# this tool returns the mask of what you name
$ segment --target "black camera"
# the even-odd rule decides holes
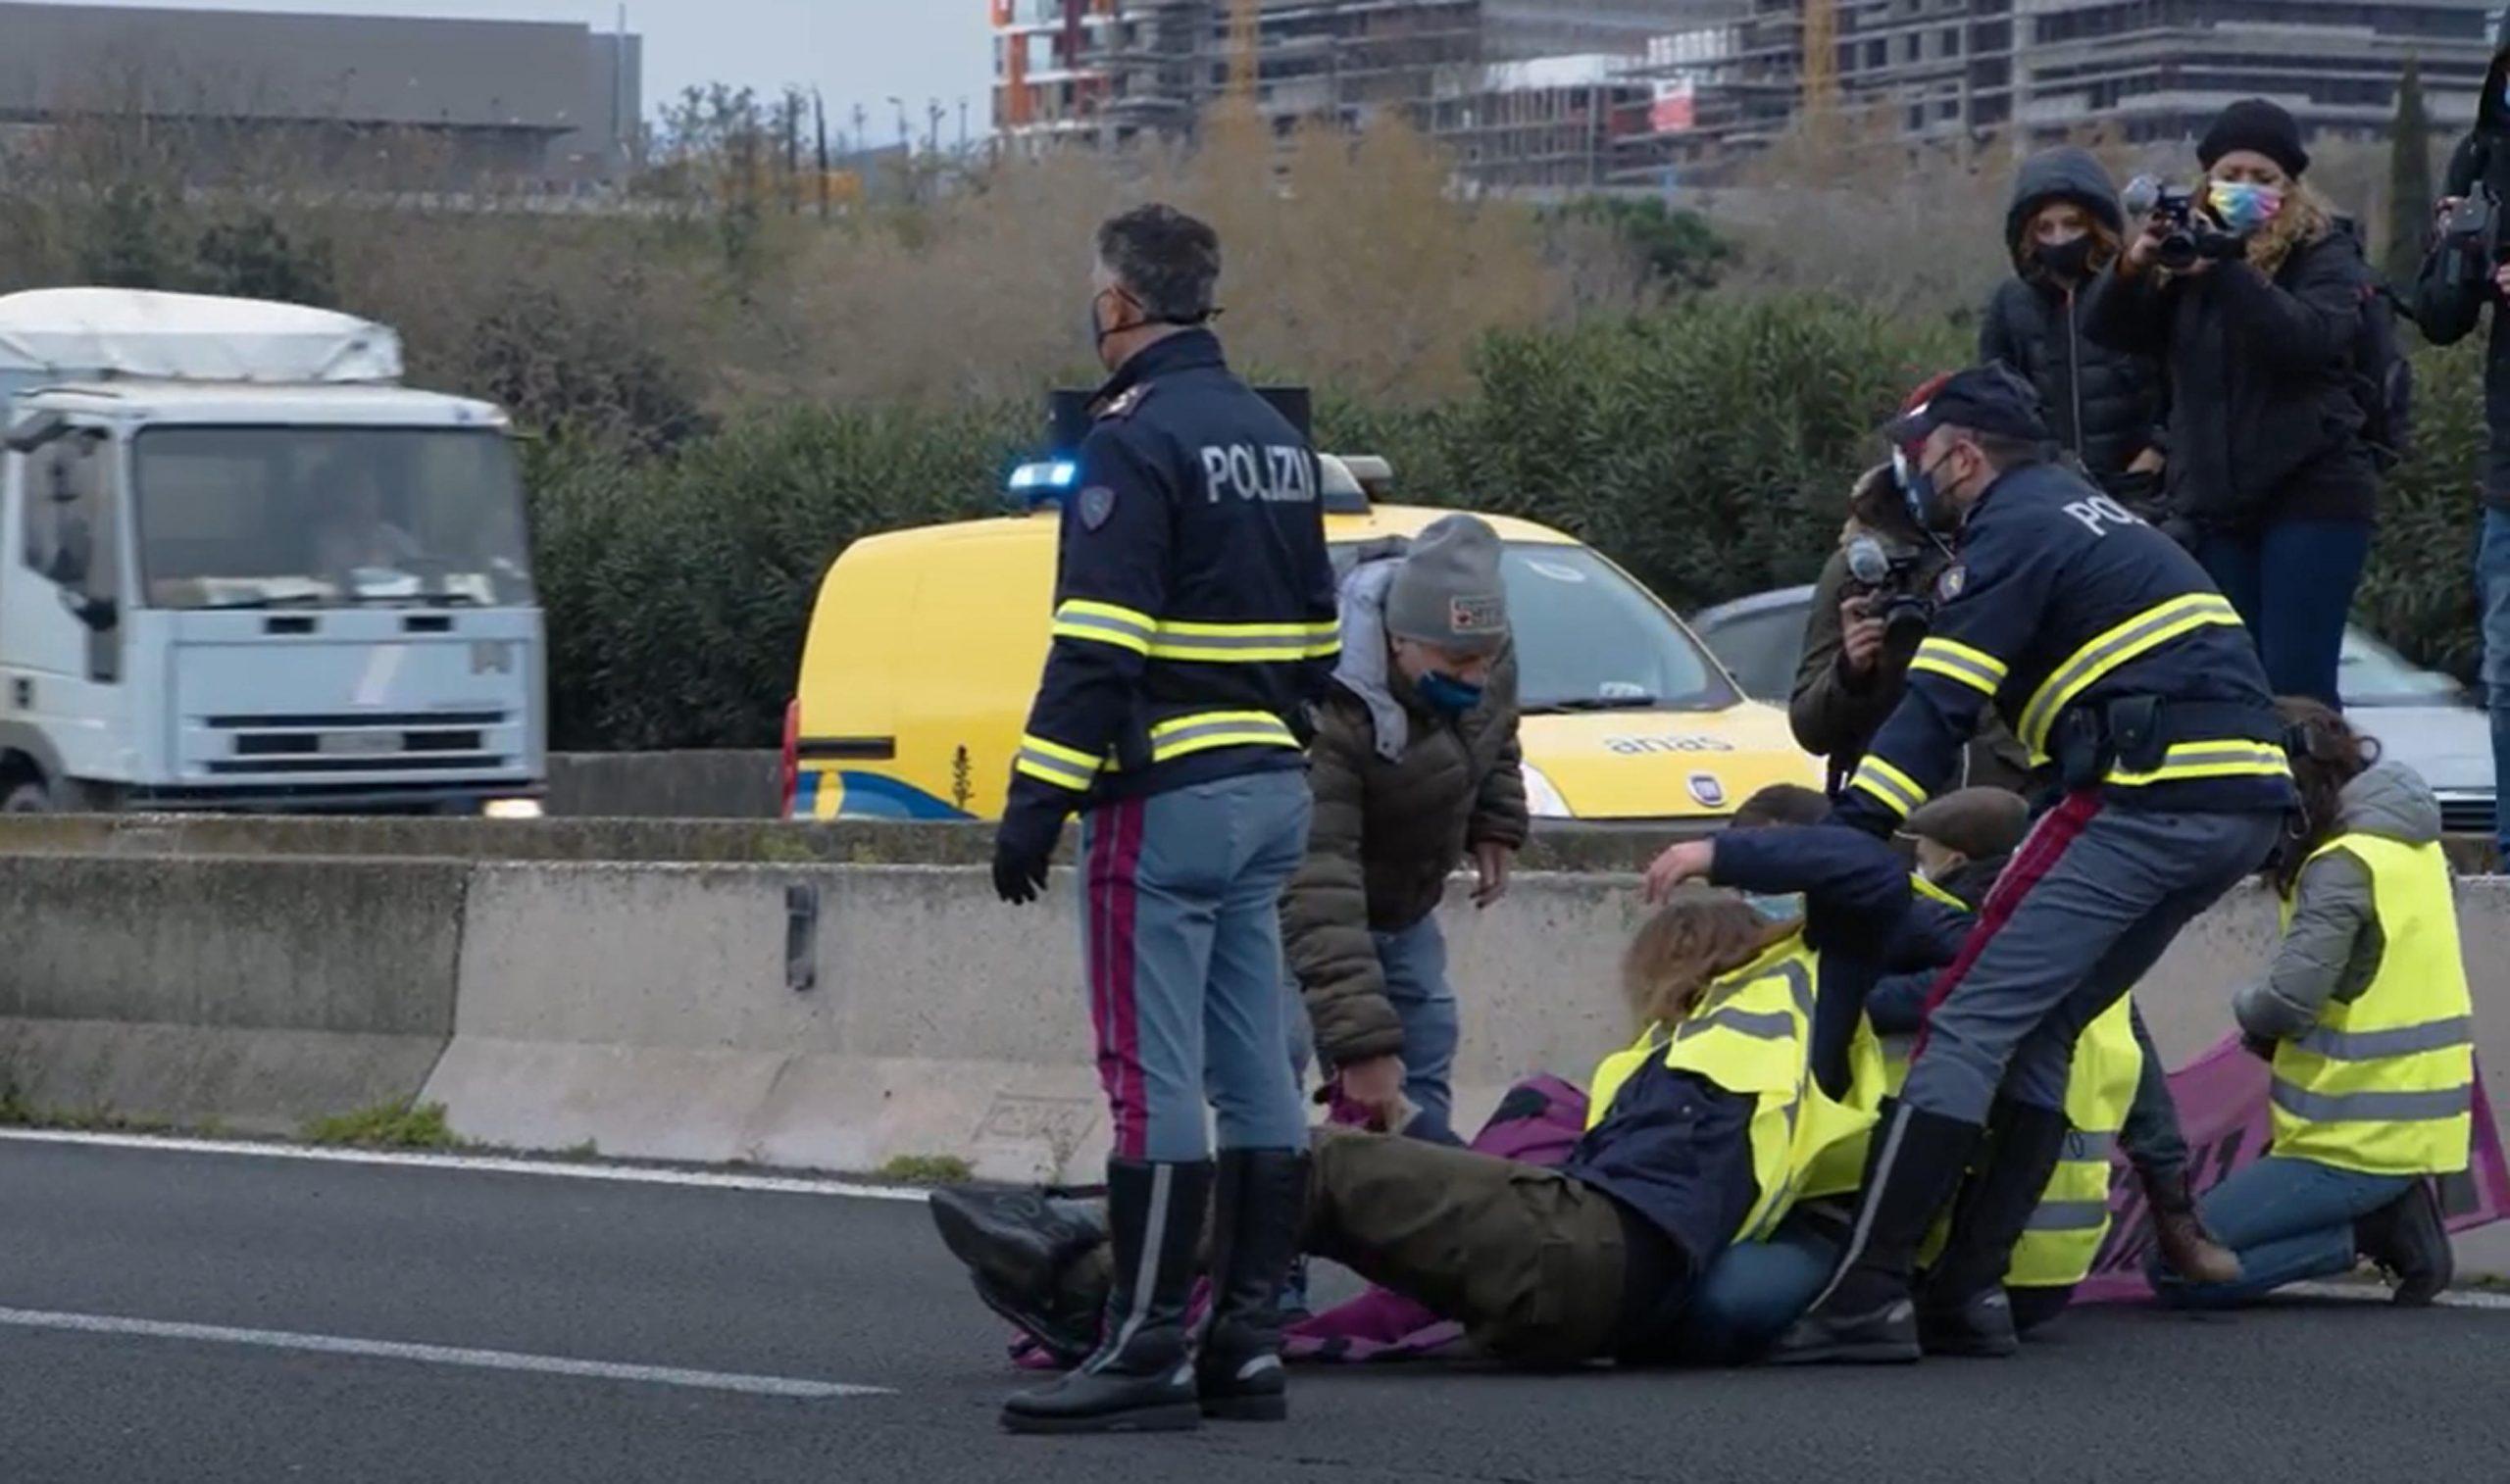
[[[2168,226],[2158,245],[2157,262],[2165,269],[2182,272],[2204,261],[2232,261],[2246,254],[2246,236],[2225,231],[2198,208],[2194,194],[2146,175],[2131,180],[2123,200],[2131,221],[2141,222],[2160,217]]]
[[[2487,283],[2504,260],[2500,203],[2488,186],[2479,179],[2442,220],[2437,230],[2442,260],[2440,267],[2441,280],[2453,286],[2470,287]]]
[[[1879,615],[1884,625],[1884,654],[1898,660],[1912,656],[1931,628],[1935,605],[1923,590],[1918,554],[1893,552],[1873,535],[1859,535],[1850,540],[1846,551],[1849,573],[1860,594],[1878,600]]]

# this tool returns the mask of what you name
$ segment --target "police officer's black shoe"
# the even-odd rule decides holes
[[[2038,1208],[2063,1154],[2070,1125],[2062,1113],[1999,1098],[1991,1112],[1983,1155],[1954,1203],[1947,1241],[1918,1298],[1919,1338],[1928,1354],[1986,1358],[2009,1357],[2020,1349],[2010,1304],[2002,1285],[2017,1245]]]
[[[2454,1259],[2445,1224],[2432,1181],[2418,1178],[2403,1196],[2355,1222],[2356,1249],[2387,1272],[2395,1282],[2391,1303],[2404,1307],[2425,1307],[2446,1289],[2454,1275]]]
[[[1287,1418],[1286,1374],[1279,1358],[1283,1320],[1280,1306],[1283,1279],[1296,1253],[1307,1192],[1308,1161],[1303,1153],[1284,1150],[1222,1151],[1218,1162],[1212,1259],[1213,1304],[1210,1326],[1196,1361],[1196,1382],[1203,1415],[1226,1420],[1281,1420]]]
[[[1150,1163],[1110,1160],[1109,1206],[1114,1272],[1105,1320],[1107,1338],[1079,1366],[1054,1383],[1010,1397],[1001,1415],[1003,1427],[1018,1433],[1086,1433],[1186,1430],[1200,1425],[1186,1314],[1198,1266],[1196,1259],[1214,1170],[1209,1162]]]
[[[1919,1341],[1926,1355],[1974,1358],[2006,1358],[2018,1353],[2019,1339],[2008,1295],[2001,1286],[1995,1286],[1940,1307],[1930,1300],[1921,1300],[1916,1314]]]
[[[1838,1274],[1812,1309],[1781,1337],[1768,1357],[1774,1364],[1912,1362],[1922,1356],[1911,1277],[1917,1252],[1937,1212],[1950,1200],[1981,1135],[1977,1125],[1887,1100],[1871,1142],[1863,1193]]]

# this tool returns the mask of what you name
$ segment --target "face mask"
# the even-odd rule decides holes
[[[1424,701],[1433,710],[1446,716],[1459,716],[1471,711],[1481,702],[1484,687],[1434,671],[1423,676],[1416,686]]]
[[[1893,465],[1906,508],[1921,529],[1940,533],[1957,528],[1959,520],[1937,484],[1934,473],[1949,458],[1932,467],[1916,467],[1903,450],[1894,448]]]
[[[1795,920],[1803,916],[1803,899],[1801,894],[1774,895],[1746,894],[1745,903],[1766,920],[1776,922]]]
[[[2093,237],[2085,234],[2057,244],[2037,246],[2035,254],[2037,261],[2046,271],[2060,277],[2079,278],[2086,275],[2094,243]]]
[[[2272,187],[2243,182],[2216,182],[2210,188],[2207,201],[2211,212],[2226,229],[2236,235],[2246,235],[2266,225],[2279,214],[2283,200],[2282,192]]]

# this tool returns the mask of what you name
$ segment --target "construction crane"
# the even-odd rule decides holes
[[[1260,57],[1260,17],[1262,0],[1230,0],[1229,38],[1230,43],[1228,95],[1231,100],[1252,104],[1257,100]]]
[[[1815,128],[1826,127],[1835,113],[1839,94],[1836,42],[1836,0],[1803,0],[1801,31],[1801,106],[1807,124]]]

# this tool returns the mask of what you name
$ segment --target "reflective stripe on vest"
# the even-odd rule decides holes
[[[1335,657],[1340,651],[1339,626],[1335,620],[1300,622],[1217,622],[1158,618],[1135,610],[1090,600],[1071,599],[1057,606],[1051,630],[1052,638],[1104,644],[1154,659],[1206,664],[1287,663]]]
[[[1921,874],[1911,874],[1912,889],[1920,896],[1939,903],[1966,914],[1972,910],[1969,905],[1960,898]]]
[[[2311,1031],[2276,1047],[2272,1095],[2273,1152],[2365,1173],[2391,1175],[2447,1174],[2467,1168],[2472,1125],[2473,1059],[2471,1006],[2447,866],[2438,844],[2413,845],[2362,832],[2330,840],[2310,858],[2343,850],[2368,871],[2384,953],[2376,975],[2352,1003],[2328,1002]]]
[[[2230,601],[2215,592],[2188,593],[2150,607],[2092,638],[2056,667],[2024,706],[2017,733],[2032,751],[2035,763],[2047,761],[2047,745],[2056,717],[2078,697],[2120,667],[2183,635],[2207,626],[2242,626]]]
[[[2143,1056],[2134,1034],[2132,1002],[2124,996],[2086,1028],[2078,1040],[2067,1087],[2065,1113],[2070,1126],[2056,1166],[2014,1250],[2006,1274],[2007,1285],[2023,1287],[2064,1287],[2087,1278],[2109,1227],[2114,1154],[2143,1069]]]
[[[1735,1241],[1765,1239],[1799,1198],[1806,1174],[1828,1151],[1871,1127],[1873,1113],[1850,1110],[1825,1096],[1811,1079],[1809,1059],[1819,962],[1797,934],[1782,941],[1757,961],[1713,982],[1693,1012],[1674,1027],[1652,1023],[1633,1046],[1603,1060],[1589,1084],[1587,1127],[1603,1122],[1620,1092],[1653,1058],[1756,1102],[1748,1133],[1756,1198],[1734,1236]]]

